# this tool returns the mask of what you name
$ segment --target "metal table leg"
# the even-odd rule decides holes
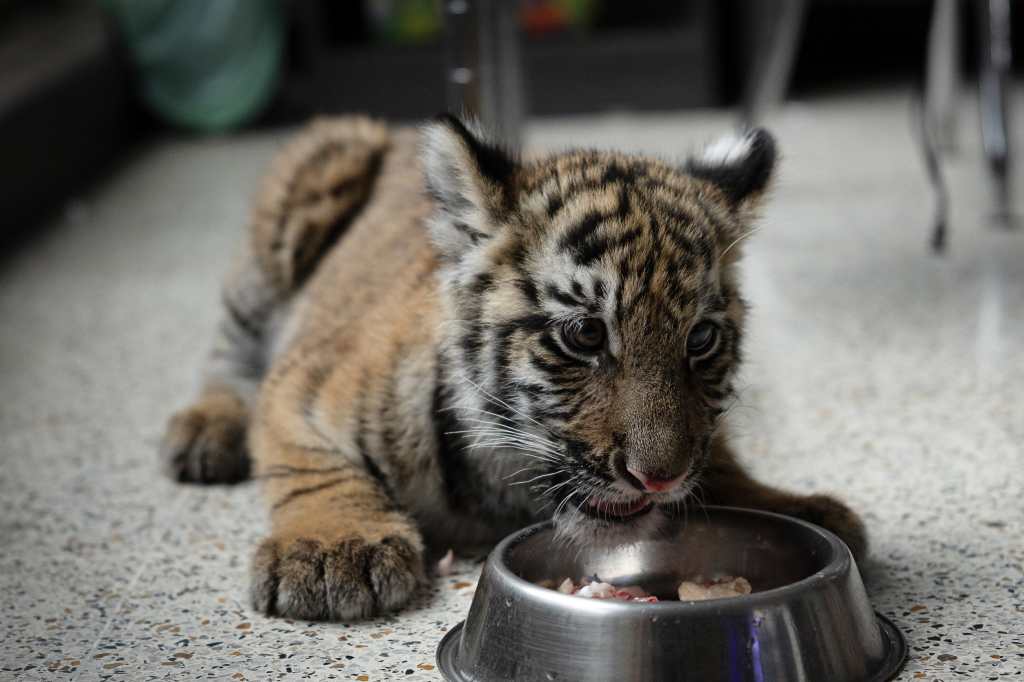
[[[958,92],[959,34],[957,0],[934,0],[932,18],[928,35],[924,101],[918,112],[918,124],[928,178],[934,194],[934,210],[932,244],[934,251],[941,252],[945,249],[948,228],[949,196],[943,165],[945,154],[954,147],[956,140],[956,109]]]
[[[450,111],[479,118],[488,129],[497,133],[505,142],[516,145],[520,142],[523,114],[522,77],[516,9],[518,4],[501,0],[445,0],[446,76],[447,102]]]
[[[958,71],[960,59],[958,0],[934,0],[932,18],[928,36],[925,84],[925,111],[928,121],[941,149],[953,149],[956,145],[957,102],[960,92]]]
[[[753,66],[744,99],[743,123],[747,126],[757,125],[768,112],[778,107],[783,101],[791,79],[793,65],[798,48],[806,12],[806,0],[776,0],[762,7],[754,4],[761,19],[766,19],[768,28],[755,38],[757,42]]]
[[[1010,225],[1011,202],[1010,183],[1011,150],[1008,130],[1009,86],[1009,75],[1011,63],[1010,6],[1009,0],[978,0],[981,56],[980,54],[980,82],[979,91],[982,138],[985,152],[995,185],[996,198],[996,219],[1005,225]]]

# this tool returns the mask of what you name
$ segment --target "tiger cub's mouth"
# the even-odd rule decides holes
[[[625,521],[640,517],[654,509],[654,503],[650,498],[640,497],[630,500],[589,499],[579,510],[585,515],[607,521]]]

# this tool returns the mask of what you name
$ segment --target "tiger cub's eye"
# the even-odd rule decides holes
[[[707,321],[703,321],[698,323],[691,329],[686,341],[686,346],[687,354],[692,357],[698,357],[710,351],[714,346],[718,336],[718,328],[711,322]]]
[[[601,350],[604,346],[606,337],[606,331],[604,323],[598,318],[584,318],[565,323],[562,328],[562,337],[567,346],[575,351],[583,353],[594,353]]]

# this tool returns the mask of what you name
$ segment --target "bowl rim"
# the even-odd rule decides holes
[[[708,511],[722,511],[769,518],[793,525],[801,526],[825,539],[829,543],[830,555],[821,569],[795,582],[745,595],[695,601],[665,600],[652,603],[635,603],[609,599],[584,599],[536,584],[517,575],[505,562],[505,558],[512,547],[553,526],[553,520],[547,520],[522,528],[503,539],[492,551],[486,563],[486,568],[495,571],[501,580],[510,582],[519,590],[523,590],[532,597],[545,600],[553,598],[577,609],[614,611],[619,610],[653,609],[668,610],[682,609],[688,612],[725,610],[733,606],[756,606],[761,602],[776,602],[777,598],[809,591],[816,586],[828,584],[844,578],[856,566],[850,551],[840,538],[825,528],[804,520],[778,513],[732,506],[706,505]]]
[[[891,619],[877,611],[872,612],[886,647],[886,655],[879,667],[861,682],[887,682],[895,679],[903,669],[908,659],[909,649],[904,635]],[[439,642],[435,652],[435,661],[442,677],[450,682],[474,682],[459,667],[458,658],[462,637],[462,632],[467,620],[463,619],[447,631]]]

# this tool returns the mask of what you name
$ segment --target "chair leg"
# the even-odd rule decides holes
[[[744,99],[743,123],[747,126],[752,126],[763,120],[764,116],[783,102],[790,83],[795,58],[799,45],[806,12],[806,0],[775,0],[766,7],[755,11],[760,11],[762,17],[768,18],[770,28],[756,38],[757,46]]]
[[[918,104],[916,115],[928,180],[933,192],[933,222],[931,246],[935,253],[943,253],[946,248],[948,236],[949,204],[949,192],[944,171],[942,145],[926,104],[914,101]]]
[[[1010,174],[1011,158],[1010,137],[1008,132],[1009,76],[1011,62],[1010,9],[1009,0],[977,0],[979,12],[980,44],[980,73],[979,96],[982,138],[985,153],[995,186],[996,218],[1002,224],[1009,225],[1011,209]]]
[[[958,69],[960,60],[958,0],[934,0],[932,18],[928,36],[925,82],[925,114],[941,149],[950,150],[956,148],[957,106],[959,98],[959,78]]]
[[[445,34],[447,102],[450,111],[477,116],[489,129],[498,133],[505,142],[516,145],[521,141],[523,113],[522,77],[516,9],[516,4],[502,0],[445,0]]]
[[[959,61],[959,32],[957,12],[957,0],[934,0],[932,18],[928,34],[924,99],[917,111],[917,119],[928,179],[933,191],[934,211],[931,247],[937,253],[944,252],[947,241],[949,210],[949,193],[944,172],[944,157],[955,144],[957,95],[958,89],[957,69]]]

